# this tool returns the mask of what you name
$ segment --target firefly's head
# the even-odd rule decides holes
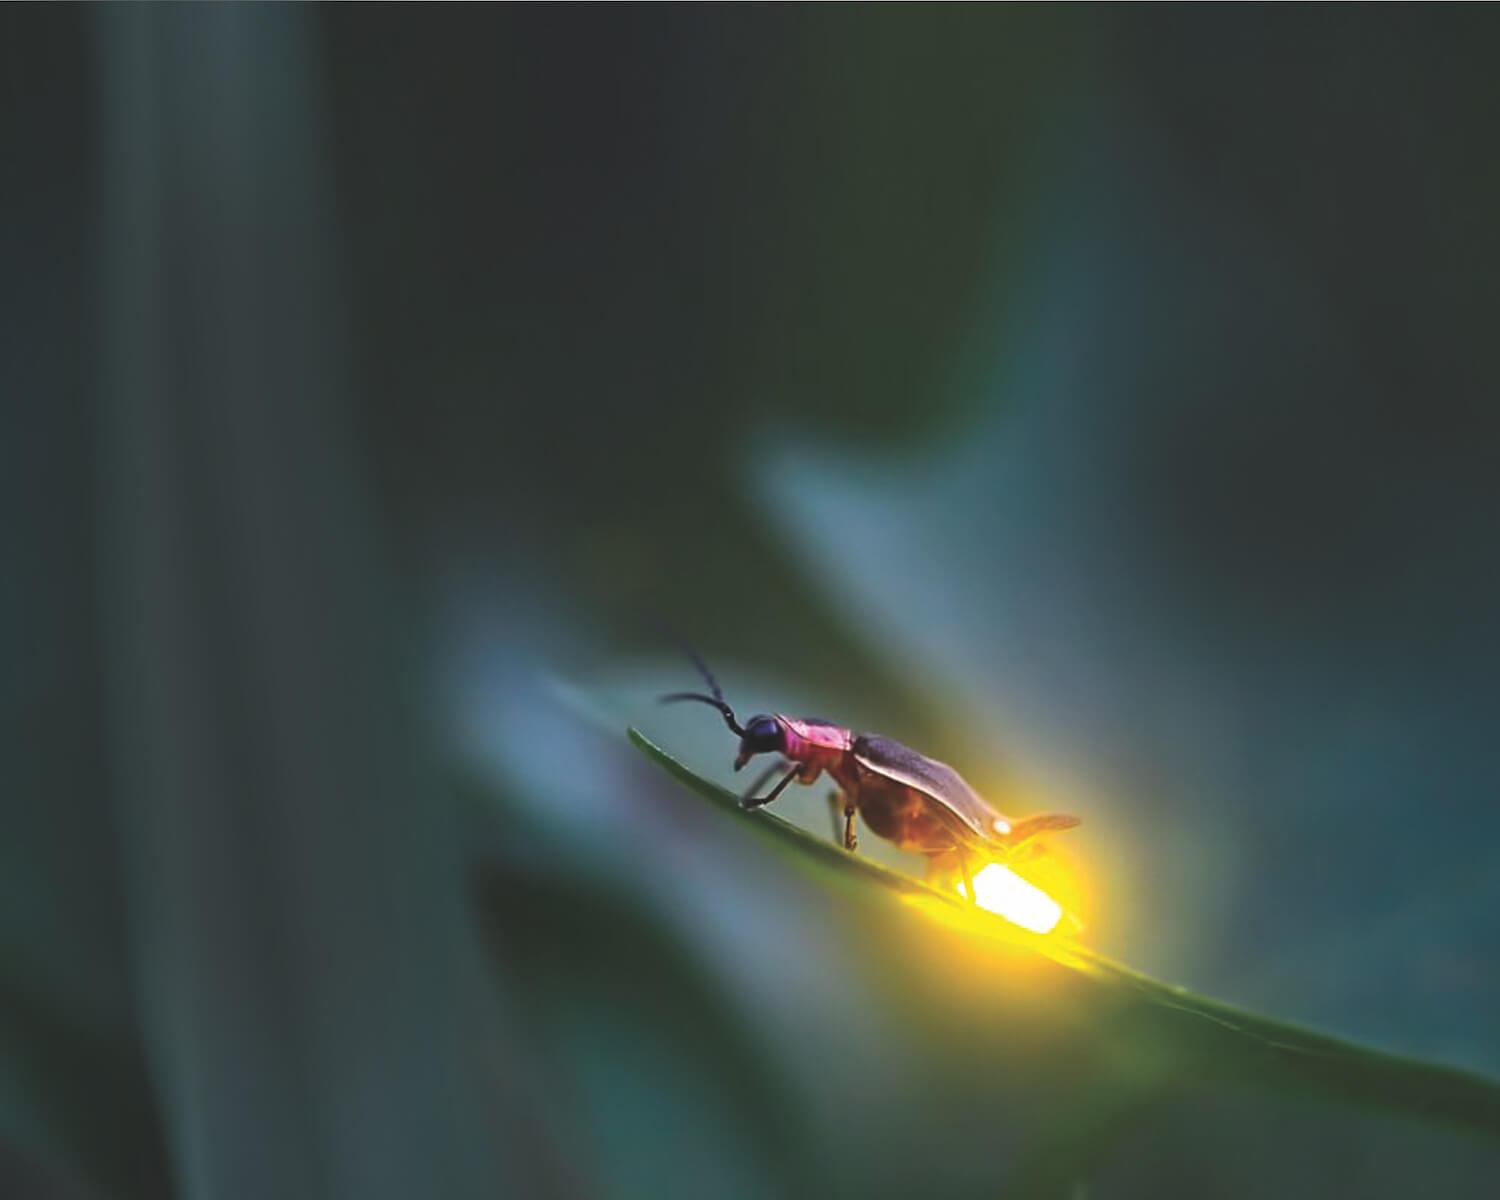
[[[734,765],[738,772],[752,756],[762,753],[785,753],[785,740],[783,726],[775,717],[768,715],[757,715],[749,720],[742,733],[739,750]]]
[[[785,738],[781,722],[772,715],[759,715],[752,717],[746,726],[741,727],[715,679],[698,656],[689,650],[689,655],[709,685],[712,695],[697,693],[674,693],[660,697],[663,703],[691,700],[707,704],[720,712],[730,730],[740,738],[739,751],[734,764],[736,770],[740,770],[753,755],[764,753],[785,752]]]

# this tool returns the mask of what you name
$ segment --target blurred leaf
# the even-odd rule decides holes
[[[6,1140],[33,1160],[39,1172],[52,1183],[97,1189],[119,1197],[153,1197],[167,1194],[170,1176],[162,1128],[139,1045],[131,1040],[82,1026],[52,997],[40,997],[24,981],[7,972],[0,980],[0,1061],[5,1064],[6,1087],[0,1095],[0,1127]]]
[[[515,1140],[527,1149],[551,1141],[567,1150],[548,1165],[554,1194],[608,1196],[717,1195],[749,1198],[787,1194],[810,1175],[812,1159],[800,1106],[791,1099],[769,1049],[758,1041],[735,998],[666,920],[597,861],[592,875],[574,858],[566,869],[510,855],[477,868],[476,904],[493,962],[517,996],[510,1019],[529,1052],[548,1065],[532,1082],[531,1106]],[[660,1179],[663,1130],[671,1130],[672,1181]]]
[[[889,903],[893,898],[919,908],[929,923],[921,937],[931,941],[935,952],[981,950],[1006,962],[1029,957],[1047,975],[1042,984],[1083,1018],[1072,1031],[1080,1043],[1107,1037],[1111,1044],[1086,1051],[1098,1066],[1120,1070],[1122,1063],[1135,1063],[1148,1088],[1099,1087],[1100,1076],[1084,1073],[1088,1092],[1065,1097],[1063,1106],[1075,1119],[1092,1105],[1110,1110],[1109,1097],[1139,1099],[1143,1092],[1191,1080],[1306,1094],[1444,1123],[1500,1138],[1500,1084],[1478,1075],[1433,1063],[1392,1055],[1227,1005],[1141,974],[1060,936],[1033,936],[997,916],[969,908],[958,899],[818,839],[762,810],[738,818],[770,845],[823,883],[871,904]],[[632,728],[630,741],[670,774],[723,811],[739,814],[737,799],[730,792],[702,778]],[[998,1006],[1014,1004],[1015,978],[1009,974],[986,971],[967,975],[966,988],[983,991]],[[901,940],[893,929],[890,944]]]

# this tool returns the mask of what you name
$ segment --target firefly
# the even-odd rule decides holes
[[[889,738],[854,731],[827,720],[776,713],[754,715],[742,726],[704,662],[688,651],[711,693],[683,692],[661,696],[662,702],[698,701],[717,709],[740,742],[734,765],[737,772],[758,754],[776,754],[786,761],[771,764],[739,800],[746,811],[771,803],[794,781],[812,786],[825,772],[838,787],[831,801],[842,814],[842,845],[851,852],[857,849],[856,817],[861,817],[870,831],[902,850],[925,855],[928,878],[950,879],[956,867],[971,903],[985,898],[986,887],[976,891],[971,864],[1013,861],[1036,849],[1034,838],[1078,826],[1079,818],[1063,813],[1044,813],[1012,820],[991,806],[952,768]],[[785,772],[766,795],[756,795],[779,769]]]

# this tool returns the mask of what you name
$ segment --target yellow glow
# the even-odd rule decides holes
[[[1063,915],[1063,908],[1042,890],[999,863],[990,863],[974,876],[975,897],[977,905],[1035,933],[1048,933],[1057,926]],[[968,895],[961,880],[958,885],[959,893]]]

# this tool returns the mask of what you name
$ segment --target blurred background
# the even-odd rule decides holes
[[[949,760],[1007,812],[1066,808],[1085,822],[1058,850],[1079,878],[1086,944],[1175,983],[1389,1050],[1500,1074],[1500,754],[1497,750],[1500,464],[1496,16],[1449,9],[75,7],[8,9],[0,18],[0,374],[5,551],[0,600],[8,802],[0,854],[0,1192],[24,1197],[1047,1195],[1477,1195],[1500,1169],[1496,1146],[1434,1126],[1168,1071],[1085,1008],[1050,1008],[1023,964],[963,966],[860,914],[652,767],[621,736],[633,722],[702,774],[729,781],[734,741],[706,708],[660,710],[651,698],[698,682],[663,622],[702,651],[739,711],[817,712]],[[820,835],[828,823],[819,788],[777,806]]]

